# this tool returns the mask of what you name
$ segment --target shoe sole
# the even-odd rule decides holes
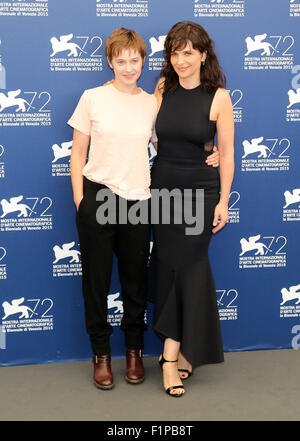
[[[188,369],[178,369],[179,375],[180,376],[180,373],[184,373],[188,375],[185,377],[180,377],[181,381],[182,380],[186,380],[190,378],[193,374],[193,371],[189,371]]]
[[[142,383],[144,380],[144,378],[136,380],[129,379],[129,378],[125,376],[125,380],[130,384],[134,384],[134,385]]]
[[[114,384],[109,386],[102,386],[98,384],[98,383],[94,381],[94,385],[99,389],[105,390],[109,390],[113,388],[114,388]]]

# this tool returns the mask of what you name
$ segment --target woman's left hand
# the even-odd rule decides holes
[[[220,156],[219,151],[215,145],[213,148],[213,153],[207,157],[206,161],[204,161],[209,165],[213,167],[218,167],[219,165],[219,160]]]
[[[213,233],[215,233],[222,229],[226,224],[228,220],[228,205],[223,203],[218,203],[215,208],[213,223],[214,228],[212,230]]]

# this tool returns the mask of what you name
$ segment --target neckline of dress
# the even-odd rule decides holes
[[[200,84],[197,86],[193,88],[189,89],[185,88],[179,83],[178,82],[179,87],[183,90],[189,92],[195,91],[196,90],[201,87],[201,84]]]

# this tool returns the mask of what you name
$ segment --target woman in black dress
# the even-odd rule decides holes
[[[169,32],[165,41],[165,66],[155,92],[160,105],[156,125],[156,131],[158,138],[158,153],[152,168],[152,200],[154,190],[166,189],[170,191],[177,189],[183,194],[185,190],[192,190],[192,209],[194,214],[200,200],[196,190],[204,190],[204,202],[201,213],[204,217],[204,226],[201,232],[187,234],[187,221],[177,224],[172,211],[176,203],[176,196],[171,198],[171,222],[166,226],[159,215],[159,221],[153,224],[154,244],[150,264],[150,278],[152,295],[155,303],[154,330],[164,341],[164,350],[158,361],[163,371],[164,387],[169,396],[181,397],[185,391],[182,380],[190,377],[193,368],[202,364],[224,361],[215,287],[208,257],[208,247],[212,234],[224,227],[228,219],[228,203],[234,171],[234,129],[232,104],[228,93],[225,88],[225,77],[219,66],[210,37],[200,25],[192,22],[179,22]],[[216,132],[220,159],[220,175],[217,169],[209,166],[205,161],[212,151]]]

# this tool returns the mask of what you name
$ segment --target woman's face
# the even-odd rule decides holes
[[[179,78],[180,79],[189,79],[201,82],[200,81],[200,76],[201,62],[206,60],[206,53],[202,53],[198,50],[193,48],[192,44],[189,40],[184,48],[178,49],[172,51],[170,60],[173,67]]]
[[[121,86],[125,87],[131,87],[135,85],[141,74],[143,66],[144,61],[138,51],[131,50],[127,50],[123,49],[118,56],[112,58],[112,59],[109,63],[110,67],[114,70],[115,75],[115,79]]]

